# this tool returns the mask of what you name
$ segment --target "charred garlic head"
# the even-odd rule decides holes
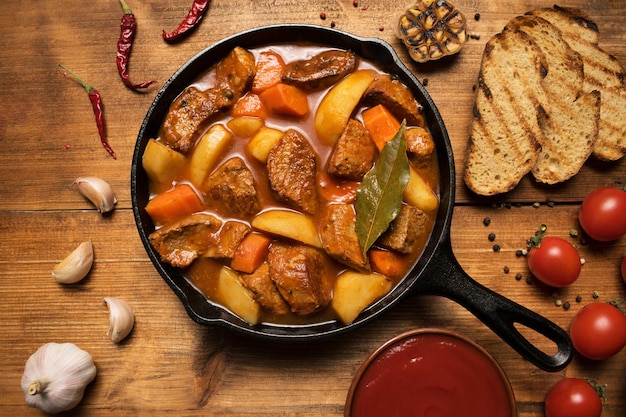
[[[412,59],[421,63],[451,55],[460,51],[467,38],[465,17],[455,6],[445,0],[419,0],[407,8],[398,18],[395,30],[397,37],[403,41]]]

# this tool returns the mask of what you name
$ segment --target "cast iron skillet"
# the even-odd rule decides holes
[[[311,340],[345,333],[364,325],[382,315],[407,296],[418,293],[429,293],[447,297],[461,304],[489,327],[520,354],[540,368],[549,371],[557,371],[565,367],[572,358],[572,345],[567,333],[554,323],[490,290],[475,281],[463,271],[453,254],[450,239],[450,227],[455,195],[455,169],[451,146],[443,120],[427,91],[402,63],[391,46],[382,40],[362,38],[336,30],[312,25],[276,25],[249,30],[225,39],[205,49],[182,66],[163,86],[148,111],[139,132],[132,162],[131,191],[134,216],[141,239],[149,256],[159,273],[180,299],[192,319],[198,323],[224,326],[260,338],[286,341]],[[441,176],[440,207],[432,235],[422,255],[410,272],[390,293],[364,311],[354,323],[347,325],[334,321],[298,326],[282,326],[269,324],[249,325],[228,311],[207,301],[203,294],[185,279],[180,271],[162,262],[149,243],[148,236],[155,228],[144,208],[149,199],[148,180],[140,162],[148,140],[155,137],[172,101],[195,79],[207,69],[225,56],[236,46],[251,48],[283,42],[311,42],[332,47],[352,50],[363,58],[377,62],[382,70],[399,76],[406,85],[410,87],[418,100],[424,107],[426,121],[436,142]],[[514,327],[515,322],[545,336],[556,344],[558,351],[550,357],[531,343]]]

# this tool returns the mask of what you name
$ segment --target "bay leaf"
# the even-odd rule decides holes
[[[403,198],[403,192],[409,180],[409,164],[406,152],[405,121],[403,121],[400,128],[392,140],[386,143],[382,150],[376,163],[365,175],[357,191],[356,200],[356,229],[360,246],[364,253],[369,249],[380,235],[384,232],[399,213]]]

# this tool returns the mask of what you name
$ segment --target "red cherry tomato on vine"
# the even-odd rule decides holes
[[[599,394],[596,390],[590,383],[583,379],[577,378],[564,378],[553,386],[546,396],[545,405],[545,413],[546,417],[600,417],[602,412],[602,400]]]
[[[613,187],[602,187],[592,191],[584,198],[579,211],[579,221],[584,231],[593,239],[599,241],[611,241],[617,239],[626,233],[626,192],[621,189]]]
[[[599,360],[605,359],[615,355],[623,349],[626,344],[626,315],[617,307],[609,303],[600,302],[589,304],[581,309],[576,315],[572,321],[570,327],[570,335],[574,348],[582,355],[590,359]]]
[[[581,266],[580,257],[576,249],[567,241],[561,238],[548,236],[542,238],[538,246],[531,248],[527,257],[527,261],[530,272],[538,279],[545,284],[555,287],[564,287],[569,285],[576,281],[581,271]]]

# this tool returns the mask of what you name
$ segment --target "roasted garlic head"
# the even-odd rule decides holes
[[[395,30],[397,37],[403,41],[412,59],[421,63],[451,55],[460,51],[467,38],[465,17],[454,5],[445,0],[419,0],[407,8],[398,18]]]

